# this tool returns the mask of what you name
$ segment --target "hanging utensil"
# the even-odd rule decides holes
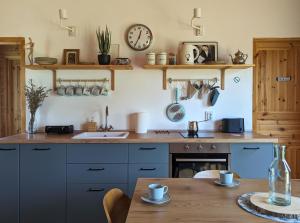
[[[215,86],[217,87],[212,87],[210,88],[210,92],[209,101],[211,106],[214,106],[215,105],[220,94],[218,90],[216,89],[220,87],[219,86]]]
[[[197,91],[197,90],[191,82],[192,81],[188,81],[187,88],[187,96],[185,97],[180,97],[181,100],[187,100],[193,98],[193,97]]]
[[[178,103],[179,91],[178,87],[176,87],[175,90],[175,103],[170,104],[167,108],[166,110],[166,114],[169,120],[173,122],[177,122],[182,120],[183,119],[185,115],[185,111],[184,107],[180,104]]]

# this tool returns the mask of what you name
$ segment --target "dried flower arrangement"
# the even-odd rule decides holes
[[[37,110],[42,104],[45,98],[49,96],[48,95],[51,90],[51,89],[46,90],[46,87],[42,87],[42,86],[37,87],[33,82],[31,78],[28,82],[28,85],[25,86],[25,94],[27,101],[30,114],[31,115],[28,128],[28,133],[32,134],[35,132],[34,127],[35,115]]]

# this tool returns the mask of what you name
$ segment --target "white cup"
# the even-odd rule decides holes
[[[233,183],[233,173],[229,171],[225,170],[226,171],[220,171],[220,183],[223,184],[229,185]]]
[[[148,188],[150,193],[150,199],[155,200],[162,200],[164,196],[168,191],[168,187],[163,185],[157,184],[151,184],[147,186],[149,187]]]
[[[148,53],[147,56],[147,64],[150,65],[155,65],[156,56],[155,53],[151,52],[152,53]]]

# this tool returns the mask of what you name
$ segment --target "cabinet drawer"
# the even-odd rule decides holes
[[[129,144],[129,162],[132,163],[168,163],[169,148],[168,144]]]
[[[104,196],[107,191],[113,188],[120,188],[123,192],[127,193],[127,184],[68,184],[68,191],[67,220],[68,223],[92,223],[107,222],[105,216],[103,208],[102,201]]]
[[[68,163],[127,163],[128,161],[128,144],[70,144],[68,145],[67,146],[67,159]]]
[[[73,183],[127,183],[128,165],[126,164],[68,164],[68,170],[67,168],[68,178],[68,182]]]
[[[268,178],[268,169],[273,159],[273,144],[265,143],[256,144],[256,143],[251,144],[251,143],[245,144],[231,144],[231,169],[239,174],[243,178]]]
[[[163,178],[168,177],[168,164],[129,164],[129,183],[135,182],[137,178]]]

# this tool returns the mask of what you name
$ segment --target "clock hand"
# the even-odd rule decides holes
[[[136,46],[141,36],[142,30],[141,30],[137,39],[136,44],[135,42],[134,47]]]

